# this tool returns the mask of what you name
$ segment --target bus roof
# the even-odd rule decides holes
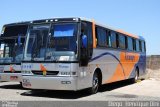
[[[7,24],[4,25],[4,27],[10,26],[23,25],[27,25],[31,22],[30,21],[27,21],[23,22],[19,22]]]
[[[116,32],[129,36],[137,39],[144,40],[146,40],[141,36],[136,35],[123,31],[124,30],[119,30],[106,25],[101,24],[93,20],[87,18],[79,17],[71,17],[73,18],[69,17],[71,18],[57,18],[43,19],[30,21],[20,22],[3,25],[6,26],[19,25],[23,24],[38,23],[46,23],[53,22],[57,20],[64,21],[76,21],[81,20],[91,22],[95,22],[96,25],[101,26]]]
[[[96,25],[101,26],[116,32],[129,36],[137,39],[144,40],[146,40],[141,36],[135,35],[124,31],[119,29],[116,29],[106,25],[101,24],[95,21],[95,22]],[[95,20],[93,20],[85,18],[82,17],[81,20],[92,22]]]
[[[7,39],[18,38],[17,32],[18,33],[24,34],[23,36],[25,36],[25,34],[24,33],[27,32],[27,29],[29,25],[29,21],[27,22],[19,22],[15,23],[5,24],[2,29],[0,36],[0,40],[5,39]]]

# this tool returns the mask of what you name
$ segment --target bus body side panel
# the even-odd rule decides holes
[[[93,56],[89,64],[90,67],[93,73],[92,74],[93,77],[93,74],[96,68],[99,68],[101,70],[102,74],[102,84],[105,84],[106,82],[106,80],[110,79],[114,74],[117,68],[120,70],[118,70],[116,75],[117,75],[114,81],[117,81],[124,80],[125,76],[123,71],[123,67],[122,69],[121,65],[119,65],[120,61],[119,58],[120,60],[119,52],[114,50],[100,49],[97,48],[93,50]]]
[[[145,78],[144,77],[146,73],[146,54],[144,53],[140,53],[140,57],[138,62],[135,66],[135,69],[138,68],[139,74],[140,79],[141,78]],[[135,76],[135,72],[131,71],[133,72],[131,73],[129,78],[134,78]],[[135,71],[136,70],[134,70],[134,71]]]
[[[97,49],[99,48],[95,49],[94,50],[92,59],[89,64],[89,72],[91,72],[95,71],[96,68],[100,68],[100,69],[102,73],[102,84],[104,84],[119,81],[127,79],[134,78],[135,76],[135,70],[138,65],[140,71],[140,75],[143,75],[145,71],[145,54],[143,55],[139,53],[129,52],[121,51],[117,50]],[[93,76],[93,73],[92,74]]]

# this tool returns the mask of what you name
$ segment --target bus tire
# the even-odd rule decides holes
[[[92,86],[93,87],[89,88],[88,92],[90,93],[88,94],[96,94],[98,91],[100,83],[100,78],[99,80],[98,73],[96,71],[93,76],[92,82]]]
[[[22,84],[22,82],[20,82],[20,86],[23,87]]]
[[[135,71],[135,76],[133,80],[134,84],[135,83],[139,80],[139,71],[137,67]]]

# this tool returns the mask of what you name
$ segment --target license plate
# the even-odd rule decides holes
[[[10,80],[18,80],[18,76],[10,76]]]

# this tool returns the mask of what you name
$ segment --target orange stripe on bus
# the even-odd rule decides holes
[[[120,58],[122,64],[124,69],[126,79],[128,79],[135,66],[135,63],[136,65],[139,60],[139,56],[141,56],[137,53],[130,53],[122,52]],[[131,60],[127,59],[128,56],[132,56],[135,57]]]
[[[139,60],[139,54],[137,53],[131,53],[121,52],[120,55],[120,60],[121,64],[118,64],[114,73],[112,76],[112,77],[105,81],[105,83],[109,83],[122,80],[127,79],[128,79],[133,70],[135,66]],[[132,60],[128,58],[131,56],[134,58]],[[122,63],[122,67],[121,65]]]
[[[113,75],[109,80],[105,81],[105,83],[109,83],[117,81],[124,80],[125,78],[123,71],[123,69],[120,64],[118,64],[115,71]]]
[[[92,27],[93,39],[93,48],[96,48],[96,39],[95,26],[95,22],[96,21],[92,20]]]
[[[140,38],[136,35],[134,35],[130,33],[126,32],[122,30],[117,30],[117,32],[127,35],[131,37],[138,38],[136,39]]]

